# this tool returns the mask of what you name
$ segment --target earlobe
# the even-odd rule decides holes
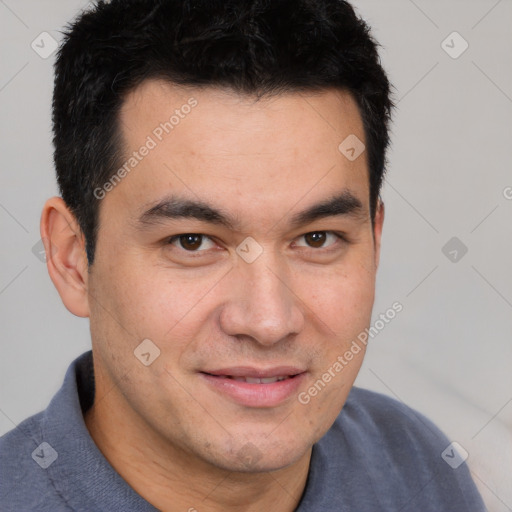
[[[379,198],[375,215],[374,226],[374,232],[375,254],[375,266],[377,269],[379,264],[380,258],[380,253],[382,232],[385,213],[384,202]]]
[[[72,313],[80,317],[89,317],[88,290],[88,266],[85,248],[85,241],[81,230],[75,217],[61,197],[54,197],[47,200],[43,208],[40,225],[41,237],[45,247],[48,272],[66,308]]]

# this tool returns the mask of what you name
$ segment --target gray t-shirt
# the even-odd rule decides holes
[[[440,456],[451,443],[429,420],[402,404],[385,396],[353,387],[339,416],[326,434],[313,448],[308,480],[297,512],[371,512],[375,511],[462,512],[486,511],[465,462],[460,464],[455,452],[448,450],[448,458]],[[157,510],[132,489],[112,467],[93,442],[84,423],[83,412],[91,406],[94,398],[94,382],[91,350],[83,354],[70,365],[61,388],[44,411],[25,420],[17,427],[0,438],[0,511],[5,512],[59,512],[64,511],[153,512]]]

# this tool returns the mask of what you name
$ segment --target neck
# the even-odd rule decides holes
[[[287,467],[272,472],[248,473],[230,472],[214,466],[164,439],[147,424],[119,395],[115,386],[106,393],[102,393],[101,384],[97,380],[96,397],[101,396],[85,414],[85,423],[93,440],[110,464],[137,493],[159,510],[166,512],[180,510],[192,512],[226,512],[235,511],[254,512],[264,510],[273,510],[281,512],[291,512],[296,509],[305,488],[311,454],[311,448],[298,461]]]

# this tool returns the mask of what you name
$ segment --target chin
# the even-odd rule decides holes
[[[295,463],[303,457],[312,446],[307,444],[301,439],[294,443],[289,439],[285,440],[277,438],[270,443],[268,439],[249,441],[242,443],[232,443],[228,450],[219,450],[213,462],[216,466],[231,472],[246,473],[256,473],[276,471],[287,467]],[[214,455],[210,452],[210,458]]]

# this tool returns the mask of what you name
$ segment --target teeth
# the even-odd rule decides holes
[[[254,384],[267,384],[274,383],[280,381],[282,381],[288,378],[287,376],[283,376],[263,378],[243,377],[238,377],[230,376],[228,377],[232,379],[240,382],[244,382]]]
[[[262,382],[263,379],[257,378],[245,377],[245,381],[248,383],[254,384],[258,384]]]

